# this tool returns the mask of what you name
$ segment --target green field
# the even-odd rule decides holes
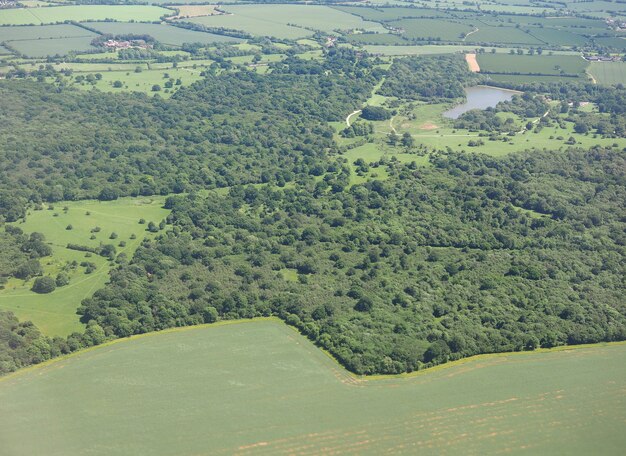
[[[240,39],[217,34],[207,33],[185,29],[164,24],[127,23],[117,22],[98,22],[94,23],[85,23],[85,25],[98,31],[107,34],[120,35],[130,33],[139,35],[148,34],[163,44],[179,46],[185,43],[194,43],[199,42],[204,44],[226,42],[239,43]]]
[[[4,289],[0,291],[0,309],[13,311],[21,320],[32,320],[44,334],[64,336],[82,329],[76,310],[82,300],[104,285],[108,278],[110,263],[105,259],[95,254],[86,259],[85,252],[67,249],[68,242],[96,248],[100,243],[117,245],[117,254],[124,253],[130,258],[143,238],[147,235],[146,225],[137,224],[140,218],[159,223],[169,212],[162,208],[163,196],[150,198],[124,198],[111,202],[85,201],[56,203],[54,210],[31,210],[24,223],[16,223],[24,232],[28,233],[36,231],[44,234],[53,251],[52,257],[44,257],[41,261],[45,274],[54,277],[69,263],[75,260],[79,263],[86,261],[94,263],[98,269],[89,274],[85,274],[85,268],[80,266],[66,270],[71,279],[69,285],[58,288],[51,293],[43,295],[30,291],[33,282],[11,278]],[[92,229],[97,226],[101,228],[100,232],[94,233],[95,239],[90,239]],[[113,231],[119,236],[114,240],[108,239]],[[125,247],[118,246],[121,241],[127,242]],[[66,230],[67,225],[72,225],[72,230]],[[133,233],[137,239],[130,239]],[[69,209],[66,213],[64,207]]]
[[[498,27],[479,25],[477,31],[468,36],[465,40],[466,43],[514,44],[540,46],[545,43],[520,29],[512,27]]]
[[[369,31],[386,32],[380,23],[365,21],[358,17],[329,7],[316,5],[226,5],[223,10],[233,14],[199,17],[188,21],[211,27],[224,27],[243,31],[258,36],[271,36],[292,39],[305,37],[313,35],[313,31],[308,29],[320,30],[328,33],[338,30],[347,30],[360,29]]]
[[[58,38],[89,37],[96,37],[96,34],[81,27],[69,24],[57,24],[55,25],[29,26],[11,26],[0,27],[0,42],[23,40],[32,40]]]
[[[623,423],[626,419],[626,346],[619,344],[562,350],[478,357],[408,377],[355,378],[292,329],[277,321],[262,320],[209,327],[197,327],[132,338],[22,371],[0,380],[0,439],[4,453],[14,456],[40,454],[51,456],[73,454],[107,455],[266,454],[495,454],[502,453],[606,455],[621,454],[626,442]]]
[[[579,56],[571,55],[526,55],[494,54],[487,53],[477,55],[477,61],[480,67],[481,72],[535,74],[553,75],[568,74],[584,75],[588,62]]]
[[[102,20],[109,19],[121,21],[156,21],[162,16],[171,14],[171,10],[156,6],[138,5],[72,5],[70,6],[60,6],[37,8],[4,9],[0,15],[0,25],[12,25],[47,24],[66,21],[75,21]]]
[[[591,62],[588,72],[592,75],[598,84],[611,85],[620,84],[626,84],[626,62]]]
[[[94,36],[87,36],[85,37],[59,38],[49,39],[28,40],[14,41],[7,43],[14,49],[25,56],[32,58],[36,58],[59,55],[63,56],[71,52],[83,52],[91,50],[96,50],[97,48],[91,45]]]
[[[473,30],[472,26],[438,19],[402,19],[402,20],[390,22],[389,25],[404,30],[403,36],[409,39],[416,40],[436,40],[457,42],[462,41],[464,35],[469,33]]]

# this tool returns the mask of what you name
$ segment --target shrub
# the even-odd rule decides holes
[[[55,280],[48,276],[44,277],[40,277],[35,280],[31,289],[33,291],[37,293],[44,294],[52,292],[56,289],[56,284]]]

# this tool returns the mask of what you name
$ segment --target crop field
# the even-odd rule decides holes
[[[390,21],[408,18],[442,18],[451,17],[451,13],[442,10],[414,7],[379,8],[348,6],[336,6],[335,9],[362,17],[363,19],[371,21]]]
[[[96,37],[96,34],[85,29],[71,24],[58,24],[54,25],[28,26],[10,26],[0,27],[0,42],[6,42],[21,40],[32,40],[58,38],[89,37]]]
[[[425,40],[438,39],[444,41],[452,41],[457,42],[462,40],[464,35],[470,33],[473,29],[468,25],[436,19],[405,19],[391,22],[388,25],[405,30],[403,36],[409,39],[416,40]]]
[[[581,46],[587,43],[588,39],[581,35],[564,30],[560,30],[552,28],[533,28],[528,30],[530,34],[547,45],[568,46]]]
[[[408,44],[409,42],[400,35],[388,33],[359,33],[355,34],[350,34],[345,37],[350,43],[372,45],[382,45],[384,46],[389,45]]]
[[[366,45],[362,47],[370,54],[391,56],[414,55],[439,54],[459,53],[468,52],[474,53],[476,49],[475,45],[396,45],[397,46],[391,45]],[[509,48],[498,48],[498,55],[502,55],[504,53],[508,53]],[[555,52],[555,54],[564,54],[568,51],[563,51],[561,52]]]
[[[490,43],[497,44],[502,43],[506,44],[537,45],[543,45],[542,41],[527,33],[519,29],[511,27],[493,27],[480,25],[477,31],[468,36],[465,40],[466,43]]]
[[[523,74],[518,75],[516,74],[489,74],[489,78],[494,81],[502,82],[526,84],[537,82],[549,83],[550,82],[579,82],[581,81],[580,77],[572,78],[573,77],[555,76],[543,76]]]
[[[626,48],[626,39],[619,37],[609,37],[607,38],[596,38],[595,41],[599,44],[605,46],[610,46],[619,49],[623,52]]]
[[[288,39],[294,39],[312,36],[314,32],[302,28],[284,24],[271,22],[260,18],[230,15],[216,15],[212,16],[206,16],[187,19],[185,21],[215,28],[225,28],[243,31],[255,36],[264,36]]]
[[[53,250],[53,256],[41,259],[44,274],[54,276],[64,269],[70,278],[70,283],[48,294],[38,294],[29,290],[33,282],[12,278],[0,292],[0,309],[13,311],[21,320],[32,320],[44,334],[64,336],[82,329],[76,310],[82,300],[90,295],[107,281],[110,264],[106,259],[95,254],[89,257],[83,252],[66,248],[68,242],[96,248],[100,243],[117,245],[117,254],[124,253],[130,257],[147,233],[146,226],[137,222],[141,218],[157,223],[167,216],[168,210],[162,209],[163,197],[146,198],[125,198],[110,202],[86,201],[57,203],[53,210],[31,210],[24,223],[15,223],[26,233],[37,231],[43,233]],[[87,261],[95,264],[95,270],[89,274],[85,274],[85,267],[65,268],[72,260],[79,263]],[[118,235],[114,241],[109,238],[114,231]],[[101,229],[97,232],[91,232],[97,227]],[[126,246],[119,246],[120,242],[124,242]],[[71,230],[67,229],[68,225],[72,226]]]
[[[71,52],[83,52],[97,49],[90,44],[94,37],[86,37],[59,38],[51,39],[25,40],[9,42],[10,46],[20,53],[28,57],[33,58],[60,55],[65,55]]]
[[[238,455],[265,454],[439,454],[446,453],[483,454],[530,452],[534,454],[620,454],[626,443],[623,427],[626,416],[626,346],[618,344],[573,349],[478,357],[409,376],[363,379],[352,376],[304,338],[279,321],[258,320],[169,331],[125,340],[23,371],[0,380],[0,440],[5,451],[14,456],[38,454],[151,455],[186,454]]]
[[[386,31],[379,23],[366,21],[354,15],[325,6],[313,5],[227,5],[222,8],[230,14],[195,18],[190,21],[212,27],[224,27],[244,31],[253,35],[262,36],[272,36],[292,39],[310,36],[314,33],[306,28],[324,31],[329,33],[338,30],[347,30],[360,29],[385,33]]]
[[[607,85],[626,84],[626,62],[591,62],[588,72],[593,76],[597,83]]]
[[[0,25],[30,25],[47,24],[66,21],[81,21],[111,19],[121,21],[157,21],[161,16],[171,14],[172,11],[158,6],[136,5],[70,5],[39,8],[4,9],[0,15]]]
[[[130,33],[141,35],[142,34],[147,34],[164,44],[179,46],[185,43],[193,43],[198,42],[207,44],[209,43],[228,42],[237,43],[242,41],[240,39],[221,35],[190,30],[164,24],[127,23],[115,22],[90,22],[85,25],[102,33],[116,35]]]
[[[549,75],[572,74],[583,75],[589,63],[581,57],[573,55],[526,55],[494,54],[485,53],[477,55],[477,60],[479,64],[481,71],[485,72],[502,73],[542,74]]]

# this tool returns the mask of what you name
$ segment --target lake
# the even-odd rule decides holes
[[[461,115],[466,112],[473,109],[485,109],[489,107],[495,107],[499,102],[511,100],[513,96],[518,92],[487,86],[474,86],[465,89],[467,99],[466,102],[451,109],[443,113],[443,116],[452,119],[456,119]]]

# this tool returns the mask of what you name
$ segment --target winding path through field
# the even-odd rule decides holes
[[[348,115],[345,120],[348,127],[350,127],[350,121],[351,117],[362,112],[361,110],[355,110],[355,111]]]

